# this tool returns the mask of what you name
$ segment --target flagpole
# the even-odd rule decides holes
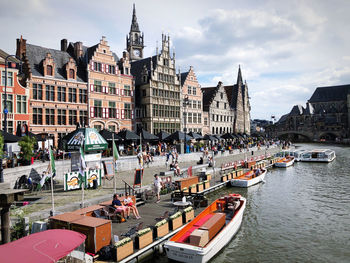
[[[54,161],[53,157],[54,159],[53,153],[51,148],[49,149],[50,157],[50,162],[49,166],[51,173],[51,194],[52,206],[52,210],[50,214],[53,216],[55,215],[54,197],[53,182],[53,178],[54,174],[56,171]]]
[[[82,179],[82,197],[81,208],[84,208],[84,195],[85,181],[86,177],[85,179],[85,169],[86,171],[85,167],[81,167],[82,173],[81,177]],[[83,145],[84,147],[84,140],[85,140],[84,136],[82,136],[81,149],[81,155],[83,154],[84,150]],[[84,156],[79,157],[82,158],[84,158]],[[81,164],[82,166],[82,162],[81,160]]]
[[[112,144],[113,152],[113,182],[114,194],[116,194],[116,170],[115,168],[116,164],[116,160],[114,150],[115,150],[114,147],[115,144],[114,139],[114,133],[112,133],[112,140],[113,146]]]

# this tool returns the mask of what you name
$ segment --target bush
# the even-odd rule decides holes
[[[34,150],[34,145],[36,144],[36,140],[34,137],[24,136],[18,143],[21,149],[20,156],[23,160],[29,161],[32,159],[30,158],[34,156],[33,152]]]

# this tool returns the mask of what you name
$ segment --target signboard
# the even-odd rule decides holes
[[[80,176],[79,172],[69,172],[71,173],[66,173],[64,176],[64,191],[74,190],[76,189],[80,189],[82,181],[80,180]],[[91,170],[84,172],[84,177],[86,178],[85,183],[85,188],[92,188],[93,186],[93,180],[96,179],[99,187],[101,184],[101,170],[99,169],[94,169],[96,170]]]
[[[85,162],[96,161],[100,161],[101,159],[101,153],[97,153],[93,154],[85,154],[84,156]]]
[[[107,179],[110,180],[114,177],[113,162],[114,161],[103,161],[104,167],[104,174]]]
[[[135,170],[134,181],[134,185],[133,185],[134,187],[137,186],[141,187],[142,186],[143,170],[144,169],[137,169]]]
[[[72,152],[71,155],[71,171],[74,172],[79,171],[80,163],[80,153],[78,152]]]

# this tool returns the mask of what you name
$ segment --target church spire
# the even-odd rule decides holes
[[[240,64],[239,67],[237,81],[237,85],[241,84],[242,86],[243,83],[241,71]]]
[[[132,20],[131,27],[131,31],[134,31],[139,32],[140,30],[139,31],[139,26],[137,21],[136,12],[135,4],[133,4],[133,11]]]

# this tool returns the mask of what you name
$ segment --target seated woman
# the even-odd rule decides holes
[[[141,218],[138,211],[137,207],[134,204],[131,197],[126,192],[125,197],[124,201],[123,201],[125,206],[129,207],[131,211],[132,211],[135,216],[136,219],[140,219]]]
[[[130,214],[130,208],[128,206],[124,206],[120,200],[119,201],[119,196],[118,194],[114,194],[113,197],[112,205],[116,210],[116,211],[121,213],[121,214],[124,219],[128,219]]]
[[[174,171],[174,175],[176,176],[180,176],[181,171],[177,161],[175,162]]]

